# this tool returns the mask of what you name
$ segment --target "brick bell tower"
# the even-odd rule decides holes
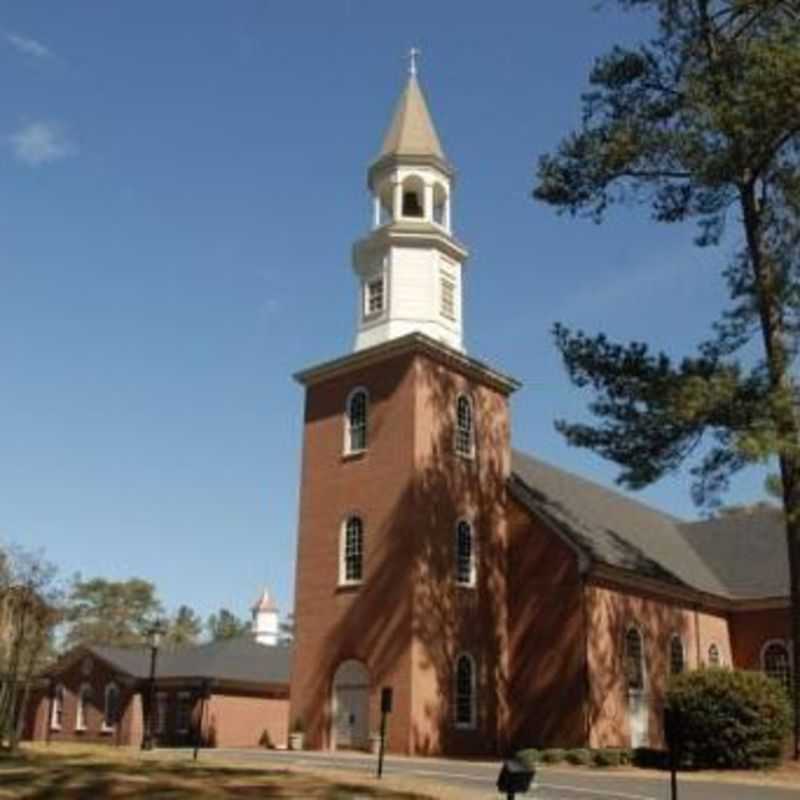
[[[462,318],[462,277],[467,250],[453,235],[450,205],[455,172],[446,158],[421,89],[412,50],[410,71],[379,155],[367,173],[373,203],[372,230],[353,247],[353,266],[357,279],[357,331],[354,352],[295,375],[306,390],[295,597],[295,637],[291,691],[291,725],[302,724],[310,748],[366,749],[379,729],[381,687],[395,690],[386,746],[393,752],[467,754],[496,752],[502,747],[507,715],[506,534],[506,482],[510,468],[509,396],[519,384],[464,353]]]

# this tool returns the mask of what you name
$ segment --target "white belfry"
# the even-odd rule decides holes
[[[415,332],[422,333],[463,352],[462,301],[462,271],[468,252],[453,236],[451,221],[451,196],[454,172],[444,153],[417,78],[416,50],[412,50],[407,85],[397,105],[380,154],[368,171],[368,185],[373,197],[373,228],[369,235],[353,246],[353,267],[358,279],[358,321],[355,351]]]
[[[268,645],[278,645],[279,631],[279,610],[271,598],[266,587],[261,595],[251,608],[252,620],[252,635],[258,643]]]

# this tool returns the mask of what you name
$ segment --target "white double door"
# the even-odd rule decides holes
[[[642,690],[629,690],[628,695],[628,711],[631,740],[631,748],[649,747],[649,701],[646,693]]]
[[[333,683],[332,712],[332,744],[335,749],[367,749],[369,745],[369,678],[366,666],[359,662],[351,660],[343,663],[336,672]]]

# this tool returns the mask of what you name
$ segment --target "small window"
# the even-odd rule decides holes
[[[368,399],[366,389],[357,389],[352,392],[347,402],[346,439],[346,453],[358,453],[367,449],[367,442]]]
[[[722,665],[720,652],[718,647],[714,642],[709,646],[708,653],[708,662],[709,666],[714,667],[719,667]]]
[[[474,662],[471,656],[463,653],[457,660],[456,664],[455,687],[455,722],[457,727],[471,728],[475,726],[476,712],[475,669]]]
[[[441,298],[440,309],[441,315],[451,320],[456,320],[456,315],[455,294],[456,286],[454,280],[448,276],[442,275],[440,284]]]
[[[87,729],[88,710],[92,700],[92,692],[91,688],[87,683],[81,686],[78,696],[76,715],[75,729],[79,731],[83,731]]]
[[[384,281],[382,276],[378,278],[368,281],[365,286],[364,311],[365,318],[378,315],[384,310]]]
[[[118,721],[119,707],[119,690],[115,683],[111,683],[106,686],[105,697],[103,727],[106,730],[113,730]]]
[[[403,191],[402,214],[403,217],[409,217],[418,218],[423,216],[423,208],[418,191]]]
[[[476,582],[475,542],[472,527],[468,521],[462,520],[457,524],[456,539],[456,582],[462,586],[474,586]]]
[[[766,675],[780,683],[789,692],[791,691],[792,681],[792,672],[789,652],[786,646],[780,642],[772,642],[765,647],[762,653],[762,668]]]
[[[627,632],[625,638],[625,671],[627,682],[627,687],[629,691],[642,691],[645,687],[645,676],[644,657],[642,637],[639,631],[635,628],[630,628]]]
[[[464,395],[459,395],[456,406],[456,425],[455,448],[457,454],[468,458],[472,458],[474,454],[474,435],[473,414],[472,405],[469,399]]]
[[[363,522],[359,516],[351,516],[345,521],[341,547],[340,584],[352,584],[361,582],[363,574]]]
[[[193,704],[192,703],[192,695],[188,692],[180,692],[178,695],[178,700],[176,714],[176,729],[178,733],[187,733],[190,729]]]
[[[64,699],[65,691],[63,685],[58,684],[55,688],[52,700],[50,726],[52,730],[61,730],[63,724],[64,706]]]
[[[683,673],[685,669],[685,657],[683,643],[679,635],[676,634],[671,637],[669,654],[670,674],[675,675]]]
[[[167,719],[168,699],[167,694],[163,692],[158,692],[156,700],[156,708],[155,731],[158,734],[162,735],[166,732],[167,726]]]

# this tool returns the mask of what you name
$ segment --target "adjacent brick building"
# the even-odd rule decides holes
[[[453,177],[413,69],[378,158],[367,174],[374,205],[372,232],[354,246],[353,264],[358,280],[358,324],[354,353],[298,373],[305,399],[290,716],[305,725],[309,746],[323,748],[366,747],[379,728],[379,689],[392,686],[395,700],[388,733],[389,750],[406,753],[497,754],[512,746],[657,745],[661,743],[660,714],[669,673],[711,665],[763,669],[785,682],[790,669],[788,571],[780,513],[765,510],[689,524],[511,449],[509,402],[518,382],[464,353],[461,291],[466,249],[453,235],[450,204]]]
[[[290,650],[285,646],[260,644],[249,636],[208,644],[160,651],[156,665],[155,692],[150,691],[150,649],[91,646],[73,648],[46,672],[30,704],[26,738],[49,741],[77,741],[137,746],[142,740],[149,713],[156,745],[161,746],[191,746],[248,747],[262,744],[285,745],[288,737],[289,672]],[[155,696],[155,706],[150,709],[150,698]]]

